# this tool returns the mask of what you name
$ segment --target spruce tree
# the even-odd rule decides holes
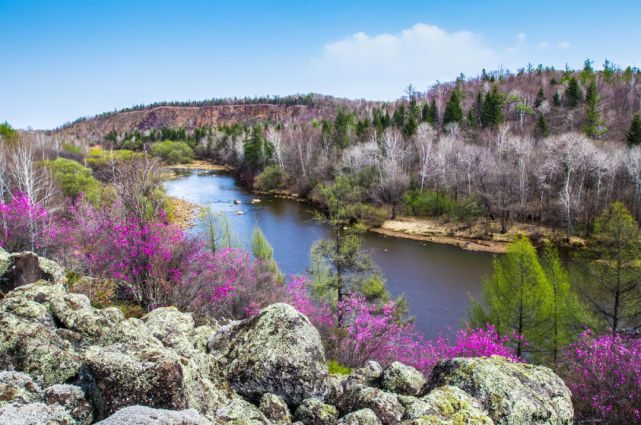
[[[436,102],[435,98],[432,98],[430,106],[430,113],[433,125],[436,126],[440,123],[440,119],[438,107],[436,103]]]
[[[550,131],[544,114],[540,114],[536,126],[536,133],[541,137],[545,138],[549,137],[550,133]]]
[[[578,81],[574,76],[569,79],[568,85],[562,96],[562,103],[564,107],[573,108],[580,106],[584,100],[584,95],[583,91],[580,86]]]
[[[630,145],[641,145],[641,118],[638,112],[634,117],[629,130],[626,134],[626,139]]]
[[[586,94],[585,115],[585,120],[586,124],[582,128],[586,135],[593,137],[599,137],[606,133],[608,129],[604,127],[605,121],[602,117],[601,113],[598,110],[598,104],[604,97],[599,98],[597,91],[596,80],[592,79],[589,86]]]
[[[504,121],[504,117],[502,111],[503,98],[499,92],[497,85],[494,85],[491,92],[487,93],[485,98],[482,115],[481,120],[482,118],[483,127],[496,127]]]
[[[459,94],[458,89],[453,89],[450,98],[451,99],[447,102],[443,118],[443,124],[446,125],[451,122],[455,122],[460,123],[463,119],[464,116],[462,108],[460,104],[460,98]]]
[[[541,106],[541,105],[546,99],[543,87],[541,87],[537,94],[534,104],[535,107],[537,108]]]
[[[560,107],[561,105],[561,99],[559,94],[557,90],[553,98],[553,105],[557,107]]]
[[[336,147],[343,149],[347,148],[350,143],[348,129],[350,120],[350,116],[344,113],[343,109],[339,108],[333,127],[333,141]]]
[[[392,121],[393,119],[394,124],[398,129],[402,129],[404,125],[405,121],[405,107],[402,103],[398,108],[396,108],[393,114]]]
[[[418,127],[418,123],[416,118],[414,114],[410,113],[409,117],[408,118],[403,127],[403,132],[406,137],[411,137],[415,135]]]
[[[430,113],[430,108],[429,103],[425,102],[422,104],[421,113],[421,121],[426,122],[432,125],[433,126],[434,124],[432,120],[432,117]]]
[[[476,127],[481,127],[482,125],[482,117],[484,105],[484,102],[483,97],[481,92],[479,91],[477,94],[476,98],[472,106],[473,115],[474,115],[476,122]]]
[[[468,111],[467,117],[468,125],[472,128],[477,128],[477,122],[475,116],[474,118],[474,113],[472,108],[471,107]]]

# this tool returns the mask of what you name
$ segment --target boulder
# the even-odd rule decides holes
[[[425,384],[426,380],[420,372],[411,366],[407,366],[399,362],[394,362],[386,368],[382,375],[381,384],[382,388],[388,391],[400,394],[413,396],[418,394]]]
[[[306,316],[287,304],[278,303],[270,306],[244,321],[223,327],[208,342],[208,350],[218,358],[223,365],[226,378],[236,392],[253,401],[258,401],[263,394],[272,393],[281,396],[289,406],[297,406],[308,398],[324,399],[328,393],[328,368],[322,343],[319,333]]]
[[[517,363],[499,355],[490,357],[458,358],[441,361],[436,364],[426,386],[425,391],[448,385],[457,387],[477,399],[481,407],[488,412],[488,416],[497,424],[540,424],[569,425],[573,423],[574,414],[570,392],[561,379],[547,367]]]
[[[226,404],[234,397],[232,390],[224,380],[217,361],[210,355],[193,350],[180,352],[160,347],[154,347],[135,345],[115,344],[108,347],[90,346],[85,353],[85,360],[88,370],[95,381],[95,385],[103,402],[103,410],[100,417],[107,417],[124,407],[140,404],[155,408],[170,408],[174,410],[193,408],[204,414],[210,414]]]
[[[325,400],[328,404],[335,405],[337,404],[343,393],[345,386],[349,384],[349,383],[345,376],[338,374],[329,374],[329,392]]]
[[[215,418],[226,423],[248,425],[270,425],[270,421],[265,416],[259,409],[247,401],[240,399],[234,399],[227,405],[221,408],[215,412]]]
[[[0,371],[0,407],[10,403],[23,405],[42,401],[42,389],[34,382],[31,377],[23,373],[10,371]]]
[[[74,419],[67,410],[61,406],[56,404],[49,406],[38,401],[37,403],[25,404],[24,405],[11,403],[0,407],[0,425],[37,425],[41,424],[52,425],[77,425]]]
[[[54,385],[44,390],[44,401],[49,406],[57,404],[63,407],[75,421],[79,425],[90,425],[93,421],[93,407],[90,402],[86,399],[84,391],[79,387],[71,385]]]
[[[449,386],[445,386],[434,390],[421,399],[417,400],[408,407],[405,412],[404,419],[409,420],[423,420],[429,423],[437,423],[445,425],[473,424],[478,425],[493,425],[494,423],[480,405],[477,400],[472,397],[458,388]]]
[[[129,319],[123,320],[116,324],[112,331],[105,333],[99,341],[99,345],[103,346],[107,346],[119,343],[126,344],[135,344],[153,347],[163,347],[163,345],[158,339],[153,336],[143,321],[135,318],[131,318]]]
[[[62,298],[67,293],[63,284],[52,284],[46,281],[39,281],[30,285],[21,286],[6,294],[1,303],[5,305],[11,301],[18,301],[22,300],[27,301],[33,301],[44,306],[49,314],[53,317],[53,313],[51,309],[51,302],[53,299]]]
[[[13,290],[18,287],[34,283],[43,280],[52,283],[66,283],[66,279],[64,269],[55,262],[39,256],[32,252],[25,252],[10,254],[7,255],[5,250],[0,258],[0,293],[6,293]]]
[[[191,339],[194,332],[194,320],[191,314],[187,313],[182,313],[174,307],[165,307],[156,309],[142,317],[142,321],[146,324],[149,331],[154,337],[161,341],[166,348],[181,349],[193,349],[194,345]]]
[[[61,298],[53,298],[50,303],[52,312],[56,319],[61,322],[62,327],[77,332],[89,342],[93,344],[97,343],[102,337],[110,333],[117,324],[110,319],[110,316],[103,311],[87,305],[79,298],[74,294],[68,294]]]
[[[291,423],[291,419],[288,407],[281,397],[270,393],[266,393],[261,398],[259,408],[264,415],[271,421],[275,423],[287,424]]]
[[[333,406],[325,404],[317,399],[312,398],[303,401],[303,402],[297,409],[295,413],[296,419],[306,425],[334,425],[339,416],[337,409]]]
[[[366,408],[348,414],[343,417],[339,419],[337,425],[381,425],[381,422],[376,415],[371,409]]]
[[[40,303],[23,298],[15,297],[7,298],[0,301],[0,310],[31,321],[36,321],[48,328],[55,329],[54,321],[49,311],[49,309]]]
[[[384,425],[390,425],[398,423],[404,415],[405,409],[398,401],[397,395],[385,392],[377,388],[367,387],[361,384],[353,384],[346,387],[337,405],[342,416],[352,412],[363,409],[368,408],[372,410]]]
[[[120,410],[108,418],[97,423],[96,425],[212,425],[212,422],[202,416],[194,409],[190,409],[179,411],[156,409],[144,406],[131,406]]]
[[[198,327],[194,329],[192,336],[191,341],[193,348],[203,352],[207,352],[207,342],[216,332],[212,327],[205,325]]]
[[[398,395],[397,398],[399,402],[402,406],[406,408],[413,403],[418,400],[419,400],[419,398],[412,396]]]
[[[383,374],[383,369],[380,364],[374,361],[368,361],[363,367],[355,369],[353,371],[348,378],[351,382],[361,384],[365,386],[376,388],[380,388],[380,384],[381,378]]]

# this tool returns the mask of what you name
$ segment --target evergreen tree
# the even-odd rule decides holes
[[[568,85],[562,96],[562,103],[564,107],[573,108],[580,106],[584,100],[584,95],[583,91],[580,86],[578,81],[574,76],[569,79]]]
[[[630,145],[641,145],[641,118],[638,112],[634,117],[629,130],[626,134],[626,139]]]
[[[410,114],[403,128],[403,132],[406,137],[411,137],[415,135],[418,127],[418,123],[416,118],[414,114],[410,113]]]
[[[553,98],[553,105],[557,107],[561,106],[561,99],[559,94],[557,90]]]
[[[546,99],[543,87],[541,87],[537,94],[534,104],[535,107],[537,108],[541,106],[541,105]]]
[[[421,118],[422,121],[431,124],[433,127],[434,125],[430,111],[430,107],[428,103],[424,102],[422,105]]]
[[[549,328],[548,323],[553,293],[539,262],[536,251],[527,237],[519,234],[507,248],[505,254],[501,257],[495,257],[493,261],[494,271],[491,277],[484,279],[482,295],[487,309],[483,309],[476,301],[468,313],[472,326],[484,326],[483,321],[495,326],[499,335],[510,335],[513,330],[527,339],[529,346],[525,345],[523,341],[517,341],[516,353],[519,357],[527,350],[537,351],[546,346],[546,332]]]
[[[502,113],[502,97],[498,90],[498,86],[495,84],[490,92],[487,93],[485,99],[483,107],[482,118],[483,127],[496,127],[504,121],[504,117]]]
[[[604,97],[599,98],[597,91],[596,80],[592,79],[590,83],[586,94],[585,115],[585,119],[586,125],[583,126],[583,130],[589,137],[599,137],[606,133],[608,129],[604,127],[605,121],[602,117],[601,113],[598,110],[598,105],[603,98]]]
[[[555,77],[553,77],[550,83],[550,84],[554,86],[559,84],[558,83],[558,82]]]
[[[550,133],[550,131],[544,114],[540,114],[536,126],[536,133],[541,137],[545,138],[549,137]]]
[[[472,128],[477,128],[477,122],[475,116],[474,118],[473,108],[470,108],[468,111],[467,117],[468,125]]]
[[[341,149],[348,148],[350,143],[348,130],[350,122],[350,116],[344,113],[343,108],[339,108],[337,114],[333,127],[333,134],[332,138],[335,146]]]
[[[400,106],[396,108],[393,114],[392,118],[394,122],[394,124],[398,129],[402,129],[405,123],[405,107],[402,103]]]
[[[440,122],[439,110],[437,105],[436,102],[435,98],[432,98],[430,106],[430,110],[431,120],[434,126],[436,126],[441,123]]]
[[[267,265],[268,270],[273,273],[277,272],[278,268],[276,263],[273,258],[273,249],[266,238],[258,225],[255,226],[252,232],[251,243],[253,256],[258,260]]]
[[[460,104],[460,98],[459,94],[458,89],[453,89],[450,98],[451,99],[447,102],[443,118],[443,124],[446,125],[451,122],[455,122],[460,123],[463,119],[464,116],[462,108]]]
[[[476,127],[482,127],[482,117],[484,105],[484,102],[483,97],[481,92],[479,91],[473,104],[472,107],[473,114],[476,121]]]
[[[271,145],[265,142],[262,136],[262,128],[259,124],[255,124],[252,128],[250,138],[245,141],[244,150],[244,160],[247,165],[253,168],[264,166],[268,158],[271,157]]]

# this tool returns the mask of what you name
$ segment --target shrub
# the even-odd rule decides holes
[[[190,163],[194,158],[194,153],[192,148],[184,142],[163,141],[152,144],[152,155],[161,157],[164,162],[169,165]]]
[[[280,166],[276,165],[270,165],[265,168],[255,179],[254,188],[260,190],[267,191],[274,190],[278,190],[282,188],[289,177]]]
[[[353,368],[348,368],[341,365],[337,362],[333,360],[328,362],[328,369],[330,374],[334,374],[349,375],[353,372]]]
[[[92,175],[92,170],[84,167],[78,162],[63,158],[59,158],[54,161],[46,161],[42,163],[51,169],[55,178],[59,185],[65,197],[76,200],[82,193],[93,202],[97,200],[100,194],[100,184]]]
[[[69,143],[63,143],[63,150],[74,153],[79,154],[82,152],[82,149]]]

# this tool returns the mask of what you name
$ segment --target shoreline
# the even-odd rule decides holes
[[[168,198],[172,204],[173,209],[172,210],[173,218],[170,223],[175,224],[180,230],[186,230],[196,226],[195,215],[202,210],[203,207],[199,204],[180,198],[168,196]]]
[[[188,164],[179,164],[169,165],[163,164],[163,168],[171,169],[188,170],[203,170],[226,171],[233,171],[233,168],[227,165],[217,164],[213,162],[204,160],[194,160]]]

